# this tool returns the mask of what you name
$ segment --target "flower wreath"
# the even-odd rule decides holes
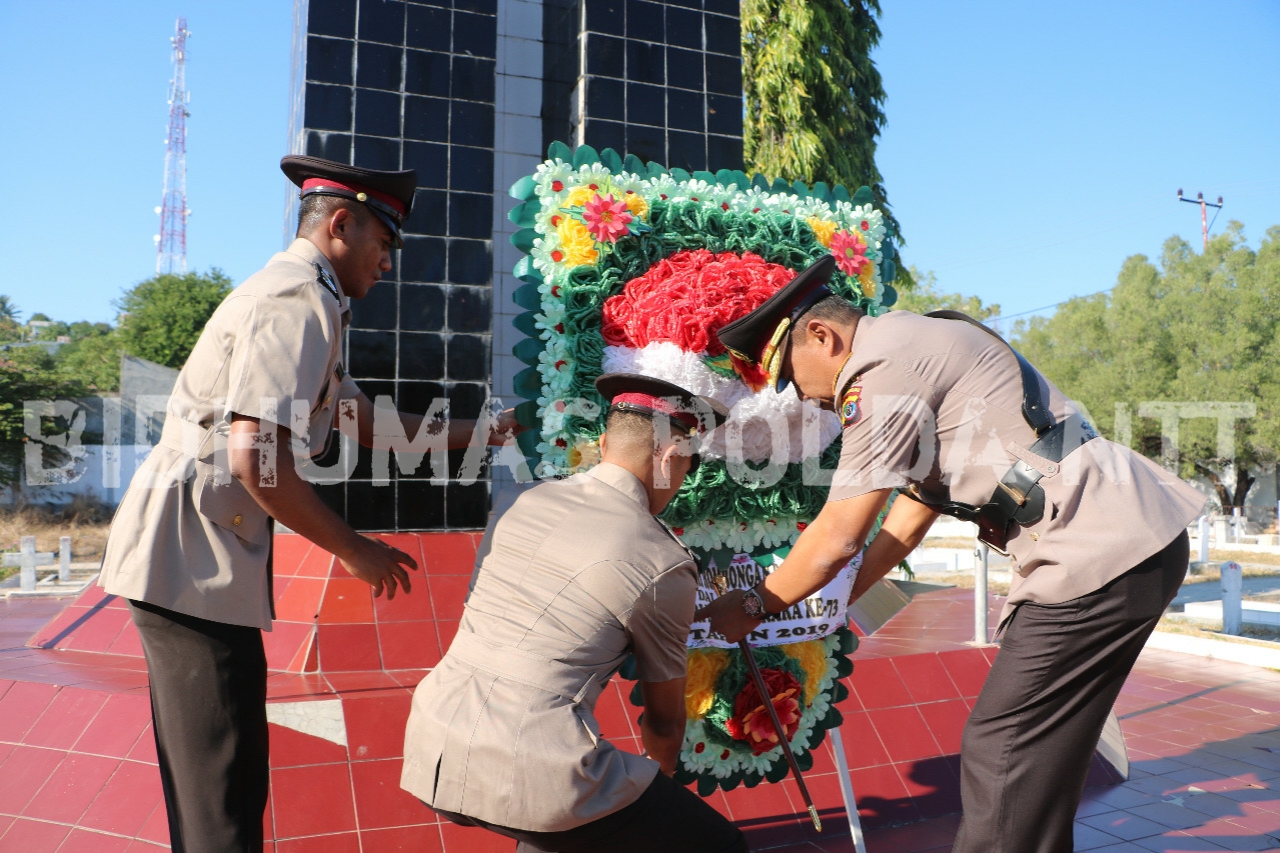
[[[686,693],[687,730],[674,778],[683,784],[697,784],[698,793],[705,798],[720,788],[731,790],[741,784],[751,788],[763,781],[777,782],[786,777],[789,769],[767,711],[740,652],[735,649],[701,648],[689,651]],[[773,704],[801,770],[812,768],[812,751],[823,741],[826,730],[840,725],[843,717],[835,706],[849,695],[846,687],[838,680],[852,674],[853,664],[849,657],[857,647],[857,637],[842,627],[824,638],[791,644],[758,648],[753,651]],[[643,706],[643,699],[638,681],[629,695],[633,704]],[[634,669],[626,666],[621,675],[635,680]]]
[[[623,371],[659,376],[730,405],[730,421],[701,449],[703,461],[661,516],[693,551],[704,571],[712,559],[763,566],[765,555],[791,545],[825,502],[827,489],[807,484],[813,461],[831,470],[839,456],[839,420],[801,403],[794,394],[773,392],[754,368],[726,352],[713,331],[754,309],[812,261],[831,253],[838,267],[828,287],[875,317],[893,303],[896,266],[891,233],[865,186],[851,195],[843,188],[747,177],[742,171],[690,172],[642,163],[636,156],[552,143],[546,161],[510,189],[519,203],[508,216],[519,228],[511,242],[524,253],[513,272],[522,283],[512,298],[525,311],[513,322],[526,336],[512,350],[527,366],[515,378],[515,391],[525,399],[515,413],[528,430],[517,439],[536,477],[557,477],[584,470],[597,462],[605,408],[592,383],[601,373]],[[700,793],[781,779],[788,770],[763,703],[736,649],[694,648],[689,657],[688,728],[677,778],[698,782]],[[823,625],[804,642],[759,648],[758,656],[773,703],[802,768],[839,715],[834,706],[847,693],[837,679],[853,669],[847,658],[857,641],[846,628]]]

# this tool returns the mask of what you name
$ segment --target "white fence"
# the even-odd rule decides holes
[[[36,552],[36,538],[32,536],[21,536],[20,553],[4,553],[2,563],[4,567],[20,567],[20,589],[24,592],[35,592],[37,583],[37,566],[53,566],[56,555],[58,567],[58,581],[67,582],[71,580],[71,536],[60,537],[60,549],[57,555],[51,552],[41,553]]]

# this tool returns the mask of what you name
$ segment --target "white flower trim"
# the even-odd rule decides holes
[[[802,531],[799,520],[794,518],[781,518],[745,522],[711,519],[676,529],[677,534],[687,546],[706,551],[731,548],[737,553],[753,553],[763,549],[772,549],[787,544],[794,544]]]

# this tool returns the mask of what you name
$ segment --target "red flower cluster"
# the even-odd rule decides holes
[[[778,736],[754,682],[750,680],[735,699],[733,716],[726,720],[725,727],[734,739],[749,742],[754,755],[759,755],[772,749],[780,743]],[[787,671],[769,668],[761,670],[763,678],[788,742],[793,737],[798,727],[801,715],[799,701],[801,686],[795,677]]]
[[[675,342],[684,351],[719,356],[726,351],[713,332],[754,310],[794,277],[795,272],[781,265],[769,263],[753,253],[715,255],[705,249],[679,251],[653,265],[644,275],[627,283],[622,293],[608,299],[603,307],[602,332],[607,345],[640,348],[657,341]]]

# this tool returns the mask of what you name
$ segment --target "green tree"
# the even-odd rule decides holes
[[[1000,316],[1000,304],[983,304],[981,297],[942,292],[937,286],[936,275],[931,271],[920,272],[913,265],[909,270],[909,275],[899,282],[899,296],[892,309],[910,311],[920,314],[943,309],[959,311],[982,322]]]
[[[110,334],[113,330],[109,324],[100,322],[96,323],[92,323],[88,321],[79,321],[70,324],[68,334],[72,341],[74,342],[85,338]]]
[[[8,295],[0,295],[0,320],[8,321],[16,325],[21,311]]]
[[[49,321],[51,325],[34,328],[29,336],[29,340],[50,341],[54,341],[61,336],[68,336],[70,331],[70,327],[67,323],[59,321]]]
[[[743,0],[741,7],[744,99],[744,157],[749,171],[810,183],[844,184],[850,191],[866,184],[897,234],[900,230],[889,209],[881,175],[875,163],[876,140],[886,119],[882,109],[885,96],[880,75],[869,55],[881,37],[876,17],[880,14],[879,0]]]
[[[116,305],[123,313],[118,332],[123,351],[175,369],[182,366],[212,313],[232,289],[231,280],[215,267],[206,274],[190,273],[183,275],[162,274],[144,281],[125,293]]]
[[[1234,421],[1231,432],[1234,457],[1220,453],[1217,418],[1197,417],[1179,422],[1177,451],[1183,476],[1199,474],[1211,482],[1222,508],[1243,507],[1259,466],[1276,464],[1280,443],[1280,226],[1269,229],[1256,254],[1245,243],[1241,223],[1233,222],[1199,255],[1180,237],[1167,240],[1158,266],[1141,254],[1126,259],[1112,292],[1068,301],[1052,316],[1018,324],[1015,345],[1069,396],[1083,403],[1104,433],[1124,438],[1125,422],[1131,422],[1133,446],[1152,458],[1162,458],[1162,423],[1159,417],[1138,417],[1140,403],[1253,403],[1257,416]]]
[[[120,337],[111,330],[106,333],[85,336],[64,345],[58,350],[55,359],[61,380],[70,383],[80,383],[87,392],[100,394],[119,391],[122,348]]]
[[[25,448],[28,442],[24,420],[25,403],[29,401],[66,399],[82,394],[84,389],[79,383],[66,381],[57,372],[54,360],[41,346],[25,347],[0,347],[0,485],[15,488],[21,484],[25,457]],[[40,433],[45,436],[54,436],[71,426],[59,418],[44,418]],[[45,465],[54,465],[62,462],[67,456],[55,443],[46,443],[44,449]]]

